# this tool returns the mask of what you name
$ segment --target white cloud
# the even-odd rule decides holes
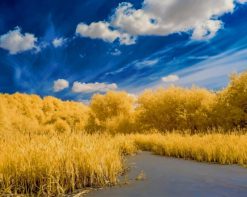
[[[77,93],[82,93],[87,92],[85,93],[96,92],[106,92],[110,90],[116,90],[118,88],[117,85],[118,84],[112,83],[113,84],[101,83],[97,83],[99,82],[93,83],[87,83],[75,82],[73,83],[72,92]]]
[[[23,34],[21,33],[21,29],[18,27],[17,27],[13,30],[11,30],[5,34],[0,36],[0,48],[2,48],[9,51],[9,53],[14,55],[15,54],[30,50],[35,49],[37,49],[38,51],[39,47],[37,46],[36,45],[37,39],[33,34],[27,33]]]
[[[135,39],[131,36],[128,34],[124,33],[120,33],[120,32],[116,30],[113,30],[110,28],[110,24],[107,22],[99,21],[101,22],[94,22],[89,25],[82,23],[78,24],[76,29],[76,33],[83,37],[88,37],[92,39],[101,39],[107,42],[109,42],[111,43],[118,39],[119,39],[120,43],[126,45],[130,45],[135,43]]]
[[[119,37],[120,44],[125,45],[132,45],[136,43],[136,37],[126,33],[121,33]]]
[[[101,21],[92,23],[89,26],[82,23],[77,26],[76,32],[83,36],[88,37],[93,39],[98,38],[108,42],[112,42],[119,39],[121,44],[134,44],[136,39],[139,36],[146,35],[166,36],[174,33],[187,32],[192,32],[192,39],[199,40],[212,39],[223,26],[223,22],[218,18],[227,13],[232,13],[237,3],[246,3],[247,0],[204,0],[206,1],[198,0],[188,0],[184,1],[178,0],[144,0],[141,8],[139,9],[134,8],[133,4],[124,2],[119,4],[113,15],[110,17],[110,21],[106,22]]]
[[[141,61],[136,63],[135,66],[140,69],[146,67],[151,67],[158,63],[159,61],[159,59],[154,59],[152,60],[147,60]]]
[[[67,80],[63,79],[59,79],[55,81],[54,80],[54,84],[53,88],[54,92],[59,92],[69,87],[69,82]]]
[[[179,76],[175,75],[169,75],[167,76],[162,78],[162,81],[167,83],[171,82],[175,82],[179,80]]]
[[[213,38],[215,36],[219,29],[221,29],[223,25],[221,21],[217,20],[209,20],[202,24],[195,26],[195,28],[193,32],[192,37],[195,40],[207,40]]]
[[[224,14],[229,12],[233,12],[234,8],[234,0],[209,0],[205,1],[197,0],[189,0],[185,1],[177,0],[168,0],[164,1],[156,0],[145,0],[142,9],[135,9],[132,4],[128,3],[121,3],[117,9],[112,19],[112,24],[116,27],[122,29],[127,33],[134,35],[168,35],[173,33],[182,32],[187,32],[188,30],[197,31],[197,39],[201,37],[204,39],[204,36],[211,38],[220,28],[221,21],[214,19]]]
[[[78,24],[77,28],[76,29],[76,33],[84,37],[88,37],[93,39],[97,39],[100,38],[108,42],[114,42],[118,37],[119,39],[119,33],[118,31],[109,29],[109,23],[103,22],[99,22],[95,23],[95,22],[89,25],[82,23]]]
[[[61,37],[62,38],[55,38],[52,42],[53,46],[56,48],[60,47],[64,45],[66,41],[66,39]]]

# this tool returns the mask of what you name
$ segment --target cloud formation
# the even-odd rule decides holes
[[[185,32],[189,30],[197,31],[198,36],[200,32],[201,32],[200,37],[204,37],[206,31],[210,34],[218,30],[222,26],[218,25],[221,23],[216,18],[226,13],[234,11],[234,0],[220,0],[216,1],[212,0],[203,1],[199,0],[189,0],[185,1],[175,0],[162,1],[158,0],[145,0],[142,9],[135,9],[132,4],[128,3],[121,3],[117,9],[112,19],[112,24],[116,27],[124,30],[128,33],[132,35],[160,35],[162,36],[180,32]],[[202,29],[203,26],[204,31],[200,31],[198,29]]]
[[[162,81],[167,83],[171,82],[175,82],[179,80],[179,76],[177,75],[169,75],[167,76],[162,78]]]
[[[247,0],[209,0],[205,1],[197,0],[188,0],[184,1],[178,0],[168,0],[164,1],[158,0],[144,0],[142,7],[140,9],[136,9],[133,4],[125,2],[119,4],[114,13],[108,22],[101,21],[92,23],[88,25],[83,23],[78,24],[76,32],[82,36],[94,39],[101,39],[107,42],[113,42],[118,39],[121,44],[125,44],[127,45],[135,43],[135,38],[139,36],[166,36],[175,33],[188,32],[192,32],[191,38],[197,40],[205,40],[213,38],[219,30],[223,27],[223,22],[218,18],[227,13],[233,13],[237,2],[242,4],[247,2]]]
[[[56,48],[60,47],[64,45],[66,41],[66,39],[62,37],[58,38],[55,38],[52,42],[53,46]]]
[[[69,82],[67,80],[63,79],[59,79],[55,81],[54,82],[53,88],[54,92],[59,92],[69,87]]]
[[[83,37],[88,37],[92,39],[101,39],[105,41],[105,42],[109,42],[111,43],[115,41],[115,40],[119,40],[121,44],[126,45],[130,45],[135,43],[135,38],[132,36],[128,34],[119,32],[120,31],[110,29],[110,24],[107,22],[99,21],[101,22],[94,22],[89,25],[82,23],[78,24],[76,30],[76,34],[77,34]]]
[[[9,53],[13,55],[16,54],[26,51],[30,50],[35,49],[39,50],[39,48],[40,47],[36,46],[37,39],[33,34],[27,33],[23,34],[21,33],[21,29],[18,27],[17,27],[13,30],[11,30],[5,34],[0,36],[0,48],[2,48],[9,51]]]
[[[72,92],[77,93],[84,93],[101,92],[106,92],[110,90],[116,90],[118,88],[117,84],[113,83],[112,84],[102,83],[97,83],[99,82],[93,83],[87,83],[75,82],[73,83]]]

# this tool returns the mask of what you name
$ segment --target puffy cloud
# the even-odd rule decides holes
[[[175,82],[179,80],[179,76],[175,75],[169,75],[167,76],[162,78],[162,81],[167,83],[171,82]]]
[[[53,88],[54,92],[59,92],[69,87],[69,82],[67,80],[63,79],[59,79],[55,81],[54,80],[54,84]]]
[[[95,23],[95,22],[89,25],[82,23],[78,24],[77,28],[76,29],[76,33],[84,37],[88,37],[93,39],[97,39],[100,38],[108,42],[114,42],[118,37],[119,39],[119,32],[115,30],[111,30],[109,27],[109,23],[103,22],[99,22]]]
[[[110,90],[116,90],[118,88],[117,85],[118,84],[112,83],[113,84],[101,83],[97,83],[99,82],[93,83],[87,83],[75,82],[73,83],[72,92],[77,93],[81,93],[86,92],[90,93],[91,92],[106,92]]]
[[[21,33],[21,29],[18,27],[17,27],[13,30],[11,30],[5,34],[0,36],[0,48],[2,48],[9,51],[10,54],[15,54],[30,50],[35,49],[39,50],[39,48],[40,47],[36,46],[37,39],[33,34],[27,33],[23,34]]]
[[[121,3],[116,10],[114,15],[112,16],[112,20],[111,22],[113,26],[123,30],[128,33],[132,35],[145,35],[152,34],[151,31],[157,27],[155,21],[151,22],[152,17],[151,15],[147,13],[142,9],[136,10],[131,3]]]
[[[112,19],[112,24],[116,27],[122,29],[126,32],[132,35],[168,35],[174,33],[181,32],[185,32],[189,30],[195,30],[198,32],[193,36],[197,39],[206,37],[211,38],[220,28],[221,21],[214,19],[226,13],[234,11],[234,0],[209,0],[205,1],[197,0],[189,0],[185,1],[177,0],[169,0],[165,1],[155,0],[145,0],[142,9],[135,9],[132,4],[128,3],[121,3],[117,9]]]
[[[76,33],[83,37],[88,37],[92,39],[101,39],[107,42],[109,42],[111,43],[118,39],[119,39],[120,43],[126,45],[130,45],[135,43],[135,39],[131,36],[129,34],[123,33],[120,32],[116,30],[112,30],[109,23],[100,21],[101,22],[96,22],[92,23],[89,25],[82,23],[78,24],[76,29]]]
[[[139,9],[134,8],[133,4],[124,2],[119,4],[114,13],[110,18],[110,21],[106,22],[102,22],[102,21],[86,25],[82,23],[77,26],[77,32],[86,37],[103,39],[108,42],[112,42],[119,38],[121,44],[134,44],[136,37],[144,35],[149,35],[164,36],[175,33],[186,32],[192,32],[192,39],[199,40],[203,40],[210,39],[215,36],[218,31],[223,27],[223,22],[218,18],[222,15],[233,12],[236,5],[236,3],[246,3],[247,0],[208,0],[204,1],[200,0],[188,0],[184,1],[178,0],[144,0],[142,7]]]
[[[62,38],[55,38],[52,42],[53,46],[56,48],[60,47],[64,45],[66,41],[66,39],[61,37]]]

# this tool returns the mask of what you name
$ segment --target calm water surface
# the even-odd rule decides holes
[[[171,158],[156,156],[148,152],[144,152],[132,157],[128,157],[128,162],[131,167],[131,169],[127,176],[130,180],[130,184],[119,187],[120,186],[90,192],[87,196],[90,197],[171,197],[185,196],[206,197],[222,196],[237,197],[247,197],[247,168],[243,168],[235,165],[226,166],[215,164],[209,164]],[[145,171],[146,179],[142,181],[136,181],[135,179],[141,171]]]

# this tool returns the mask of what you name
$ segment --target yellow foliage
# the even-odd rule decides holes
[[[90,109],[91,109],[88,123],[86,127],[86,130],[90,132],[106,131],[107,130],[114,133],[118,132],[118,129],[124,130],[129,128],[131,123],[131,119],[133,112],[133,98],[130,96],[125,92],[117,92],[109,91],[107,94],[103,95],[98,94],[94,95],[90,104]],[[128,128],[122,128],[123,122],[125,122],[127,127],[128,124]]]
[[[181,88],[173,86],[167,89],[159,89],[155,91],[147,91],[142,94],[139,99],[139,104],[137,110],[139,111],[138,115],[138,119],[144,130],[145,129],[156,129],[162,131],[172,130],[177,129],[184,130],[188,129],[193,130],[198,130],[207,129],[210,125],[210,113],[215,96],[213,93],[207,90],[198,88],[186,89]]]
[[[245,128],[247,125],[247,72],[245,72],[239,75],[232,75],[230,84],[223,90],[218,94],[214,113],[216,121],[216,126],[219,126],[226,129],[237,128],[235,127],[241,128]]]
[[[0,94],[0,129],[15,130],[24,132],[29,129],[33,132],[46,132],[55,126],[55,130],[59,131],[82,132],[85,130],[90,133],[101,132],[108,132],[112,134],[121,133],[143,132],[151,129],[155,129],[163,132],[175,130],[189,130],[193,133],[202,132],[215,128],[224,128],[225,131],[236,128],[245,128],[247,125],[247,72],[237,75],[232,76],[230,84],[223,90],[215,93],[205,89],[193,87],[189,89],[172,86],[166,89],[162,88],[153,91],[148,90],[141,94],[136,102],[130,95],[125,92],[118,92],[110,91],[104,95],[97,94],[93,96],[89,107],[77,102],[65,101],[49,96],[42,99],[36,95],[29,95],[16,93],[12,95]]]
[[[66,121],[60,119],[56,121],[54,125],[54,128],[56,132],[61,133],[69,132],[70,131],[70,127],[69,126],[66,122]]]
[[[56,98],[52,97],[46,97],[43,99],[36,95],[29,95],[16,93],[12,95],[4,94],[0,94],[0,128],[2,128],[4,123],[4,128],[9,131],[28,132],[35,132],[39,133],[46,132],[55,126],[59,131],[63,130],[64,131],[79,132],[83,132],[88,116],[88,107],[81,103],[68,101],[62,101]]]
[[[5,124],[6,119],[5,121],[5,115],[4,106],[1,100],[0,101],[0,132],[4,130],[6,122]]]

